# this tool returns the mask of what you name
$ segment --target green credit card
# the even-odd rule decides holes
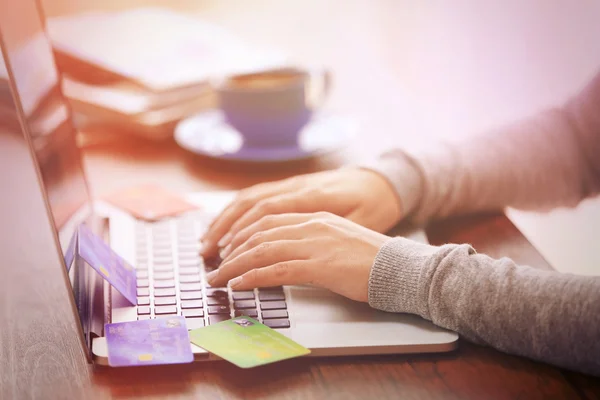
[[[251,318],[243,316],[205,327],[189,331],[190,339],[192,343],[242,368],[250,368],[309,354],[310,351],[287,337]]]

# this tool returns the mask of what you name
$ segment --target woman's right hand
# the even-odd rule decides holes
[[[204,257],[215,256],[220,248],[225,248],[223,256],[227,255],[227,247],[238,232],[267,215],[289,213],[310,213],[324,211],[346,218],[367,228],[384,233],[398,223],[402,216],[401,205],[395,191],[385,178],[376,172],[359,168],[345,168],[336,170],[298,176],[279,181],[255,185],[241,191],[233,202],[217,217],[201,240],[203,244],[202,253]]]

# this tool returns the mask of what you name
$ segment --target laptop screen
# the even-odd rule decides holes
[[[44,28],[44,22],[35,0],[0,0],[0,29],[5,50],[6,63],[12,73],[16,98],[24,118],[23,122],[31,138],[56,230],[59,234],[62,249],[65,251],[76,226],[91,210],[90,196],[83,171],[81,155],[76,143],[76,130],[72,121],[71,111],[61,91],[60,76],[56,67],[51,45]],[[7,68],[2,68],[0,72],[8,80]]]

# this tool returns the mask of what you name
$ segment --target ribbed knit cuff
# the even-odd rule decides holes
[[[359,167],[377,172],[385,178],[395,190],[401,205],[403,218],[409,217],[416,209],[423,195],[423,180],[422,175],[415,161],[410,155],[399,150],[395,150],[384,154],[376,159],[364,162],[358,165]]]
[[[383,245],[376,257],[370,275],[368,289],[368,302],[371,307],[385,311],[416,314],[428,319],[427,290],[425,286],[426,277],[424,275],[427,262],[438,248],[399,237],[390,240]]]

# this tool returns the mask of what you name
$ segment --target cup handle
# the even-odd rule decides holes
[[[314,109],[321,107],[329,95],[331,88],[331,83],[332,79],[331,72],[325,68],[316,69],[310,70],[308,74],[310,79],[306,85],[310,86],[306,89],[308,94],[306,102],[309,108]],[[315,90],[316,85],[314,80],[320,80],[320,89]]]

